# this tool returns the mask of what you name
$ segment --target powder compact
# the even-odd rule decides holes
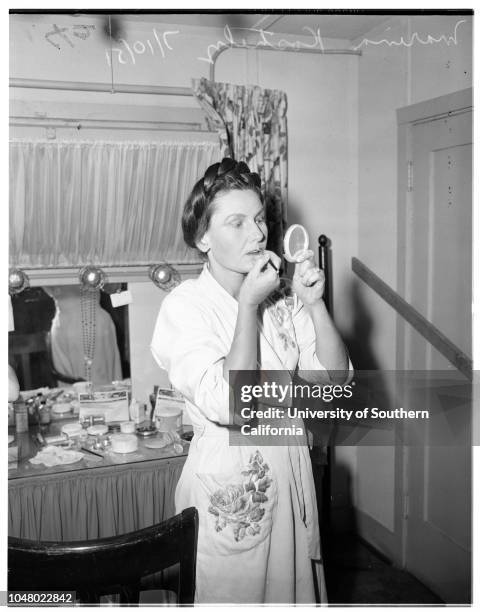
[[[138,436],[145,437],[153,436],[157,435],[158,431],[154,424],[150,424],[152,425],[145,426],[141,426],[136,428],[136,432]]]
[[[114,434],[110,437],[111,441],[111,451],[117,453],[121,454],[125,454],[133,452],[138,449],[138,439],[135,435],[131,434],[121,433],[117,433],[119,434]]]
[[[57,415],[65,415],[72,412],[72,407],[71,403],[62,402],[58,402],[58,403],[52,405],[52,412]]]
[[[96,424],[88,427],[87,430],[88,434],[92,436],[97,436],[104,435],[108,433],[108,426],[104,424]]]

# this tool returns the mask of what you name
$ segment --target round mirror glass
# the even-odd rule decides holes
[[[301,224],[294,224],[287,229],[284,239],[284,252],[286,260],[292,263],[295,263],[300,252],[308,249],[309,243],[309,238],[306,230]]]

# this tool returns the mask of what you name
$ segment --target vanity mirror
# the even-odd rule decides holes
[[[95,383],[104,384],[130,377],[130,366],[128,320],[128,305],[112,308],[110,294],[128,288],[126,283],[106,284],[102,290],[85,290],[79,284],[31,287],[11,297],[15,330],[9,333],[9,362],[15,370],[22,390],[48,386],[60,386],[80,380],[91,380]]]
[[[283,243],[284,249],[284,254],[285,258],[288,262],[295,263],[299,254],[303,251],[308,249],[309,243],[309,237],[305,228],[299,224],[294,224],[288,228],[285,234]]]

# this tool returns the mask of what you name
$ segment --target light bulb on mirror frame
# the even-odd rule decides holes
[[[148,275],[151,281],[159,288],[165,291],[169,291],[180,283],[180,276],[173,266],[164,262],[157,264],[152,264],[149,268]]]
[[[79,279],[81,284],[84,289],[91,290],[95,290],[102,289],[105,283],[106,276],[103,270],[99,267],[93,265],[89,265],[82,268],[79,273]]]
[[[8,283],[9,285],[9,294],[14,295],[20,293],[30,285],[28,277],[24,271],[19,268],[10,268],[9,271]]]

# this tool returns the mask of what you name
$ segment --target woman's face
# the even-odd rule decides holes
[[[199,248],[207,254],[211,266],[215,269],[220,269],[246,274],[251,270],[259,253],[265,249],[268,235],[264,208],[257,194],[252,190],[233,190],[219,193],[212,204],[213,210],[208,229],[198,244]]]

